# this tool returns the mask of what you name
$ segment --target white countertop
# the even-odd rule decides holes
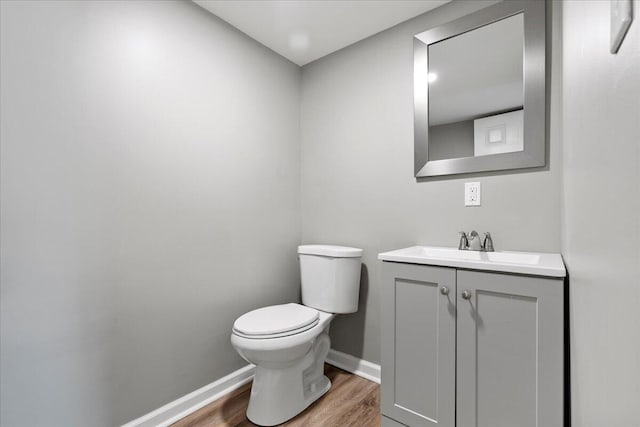
[[[554,253],[544,253],[505,251],[487,252],[464,250],[460,250],[456,248],[428,246],[415,246],[377,254],[379,259],[385,261],[452,267],[500,272],[504,272],[553,277],[566,277],[566,270],[561,255]]]

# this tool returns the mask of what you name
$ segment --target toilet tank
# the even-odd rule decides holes
[[[298,247],[301,276],[301,282],[302,304],[328,313],[355,313],[358,308],[360,282],[362,249],[342,246],[324,245],[302,245]]]

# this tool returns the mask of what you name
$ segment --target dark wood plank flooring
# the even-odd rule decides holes
[[[375,427],[380,426],[380,394],[379,385],[375,383],[329,365],[325,365],[325,375],[332,381],[332,386],[328,393],[322,397],[300,414],[282,425],[296,427]],[[239,389],[204,407],[172,425],[172,427],[224,427],[255,426],[246,417],[246,411],[250,394],[251,382]]]

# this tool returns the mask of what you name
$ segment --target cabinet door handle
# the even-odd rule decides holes
[[[445,296],[449,294],[449,290],[446,286],[442,286],[440,289],[440,293]]]
[[[464,291],[463,291],[461,295],[463,299],[468,300],[471,298],[472,294],[470,291],[466,290]]]

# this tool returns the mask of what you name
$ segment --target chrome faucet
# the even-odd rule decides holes
[[[477,232],[474,230],[467,235],[464,231],[459,232],[460,236],[459,246],[458,249],[461,250],[469,250],[478,251],[493,252],[494,250],[493,242],[490,233],[486,231],[484,239],[481,244],[480,238]]]

